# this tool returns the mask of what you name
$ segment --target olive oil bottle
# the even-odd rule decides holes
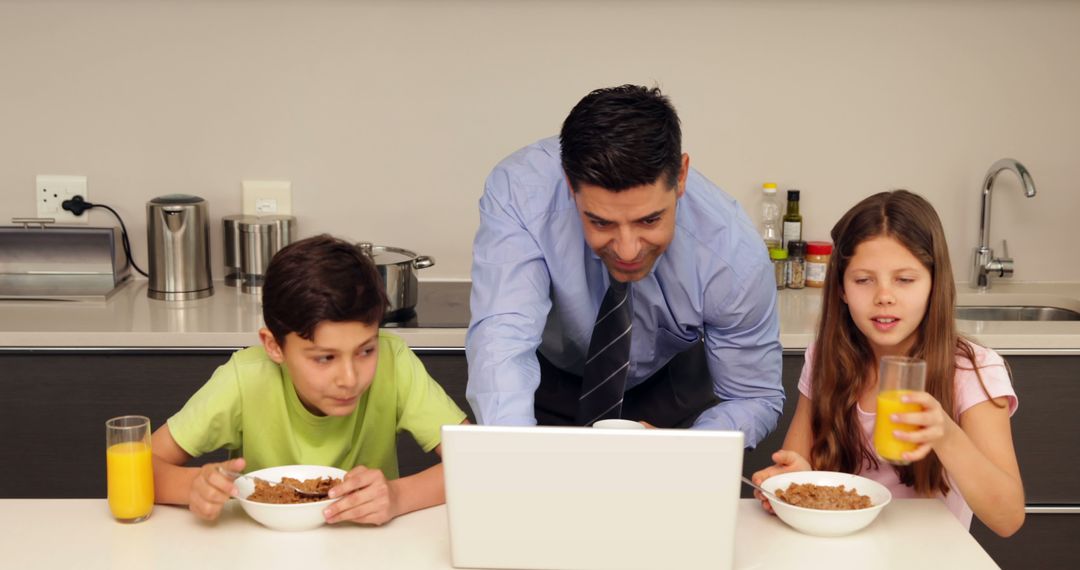
[[[800,190],[787,190],[787,209],[783,219],[783,248],[786,249],[790,241],[797,241],[802,239],[802,217],[799,211]]]

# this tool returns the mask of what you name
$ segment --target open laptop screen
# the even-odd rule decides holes
[[[744,435],[740,432],[696,430],[621,430],[563,427],[514,427],[455,425],[443,427],[442,443],[452,560],[455,567],[528,569],[727,568],[732,564],[735,517],[739,499]]]

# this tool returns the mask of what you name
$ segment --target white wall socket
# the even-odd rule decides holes
[[[291,215],[291,181],[250,181],[242,181],[243,209],[242,213],[246,215]]]
[[[88,224],[89,216],[89,211],[85,212],[80,216],[76,216],[71,212],[62,209],[61,203],[77,195],[88,201],[86,176],[52,175],[37,175],[36,180],[35,196],[37,207],[37,217],[42,218],[53,218],[57,224]]]

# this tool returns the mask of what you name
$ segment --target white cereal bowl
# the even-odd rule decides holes
[[[769,502],[779,518],[794,529],[809,535],[829,537],[841,536],[853,533],[869,525],[892,499],[891,493],[886,487],[875,481],[856,475],[825,471],[801,471],[781,474],[766,479],[760,486],[775,494],[777,490],[786,490],[791,483],[831,486],[844,485],[846,490],[854,489],[860,494],[869,496],[872,506],[864,509],[850,510],[824,510],[801,507],[774,500]]]
[[[347,471],[332,467],[309,465],[291,465],[263,469],[251,472],[242,477],[237,478],[235,482],[239,492],[237,498],[245,512],[255,520],[268,528],[284,531],[297,531],[310,530],[325,524],[323,509],[338,499],[328,499],[316,502],[293,504],[272,504],[253,501],[246,499],[256,490],[252,477],[257,477],[272,483],[279,483],[283,477],[290,477],[301,480],[324,477],[343,478]]]

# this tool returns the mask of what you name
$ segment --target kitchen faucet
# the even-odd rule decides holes
[[[983,290],[990,288],[990,275],[995,274],[999,277],[1011,277],[1013,273],[1013,259],[1008,257],[1007,241],[1002,243],[1006,258],[994,258],[993,250],[989,246],[991,206],[991,190],[996,177],[1002,170],[1011,170],[1019,177],[1024,187],[1024,193],[1028,198],[1035,196],[1036,190],[1032,179],[1027,169],[1019,162],[1010,158],[1004,158],[995,162],[988,171],[982,185],[981,202],[980,241],[974,251],[971,287]]]

